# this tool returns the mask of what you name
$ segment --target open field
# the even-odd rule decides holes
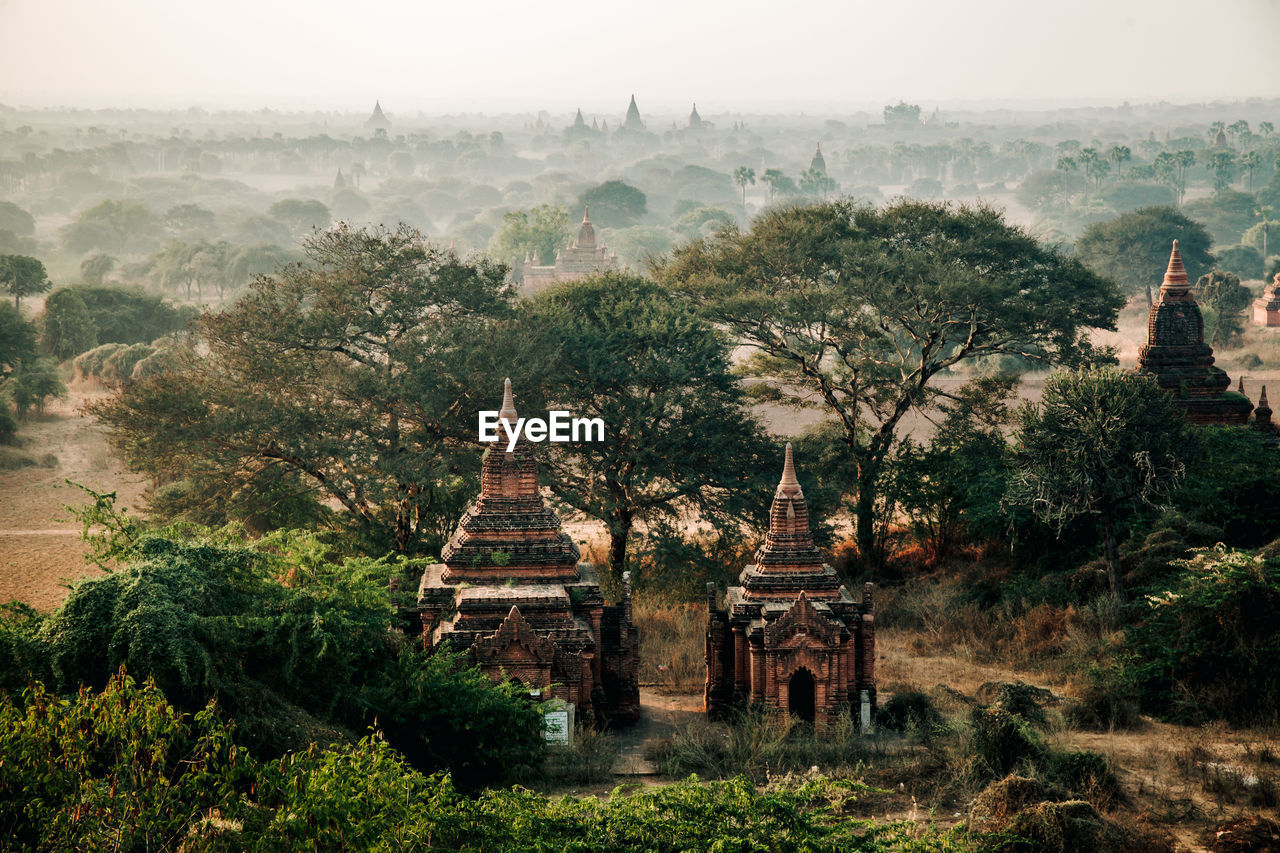
[[[127,471],[106,441],[104,431],[91,416],[84,414],[81,407],[95,392],[74,389],[66,400],[53,401],[44,415],[25,424],[21,432],[25,445],[21,450],[37,459],[50,453],[58,460],[53,467],[35,466],[0,472],[0,601],[16,599],[43,610],[53,609],[64,596],[63,580],[88,576],[98,570],[84,561],[85,546],[79,538],[80,528],[65,507],[89,504],[88,494],[66,483],[67,479],[101,492],[116,491],[119,506],[137,512],[146,480]]]

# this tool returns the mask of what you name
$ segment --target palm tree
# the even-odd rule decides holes
[[[741,187],[742,193],[742,204],[745,217],[745,194],[748,184],[755,185],[755,169],[745,166],[740,166],[735,169],[733,176],[734,183]]]
[[[1241,155],[1239,159],[1239,164],[1245,169],[1248,180],[1248,191],[1253,192],[1253,172],[1256,167],[1261,165],[1262,159],[1261,155],[1255,150],[1251,150]]]
[[[1115,145],[1108,152],[1108,159],[1116,165],[1117,175],[1117,181],[1119,178],[1122,164],[1131,160],[1131,151],[1129,147],[1124,145]]]
[[[1194,151],[1185,149],[1173,153],[1173,160],[1174,164],[1178,169],[1178,201],[1180,206],[1185,195],[1186,183],[1186,170],[1195,163],[1195,155]]]
[[[1267,256],[1267,249],[1269,226],[1273,222],[1269,218],[1269,214],[1273,211],[1273,207],[1269,205],[1262,205],[1253,212],[1260,218],[1262,226],[1262,256],[1265,260]]]

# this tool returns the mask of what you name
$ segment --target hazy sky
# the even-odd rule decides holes
[[[1184,101],[1280,96],[1280,0],[1077,0],[1049,5],[1031,0],[883,0],[879,2],[775,2],[492,0],[446,3],[430,0],[115,0],[0,0],[0,102],[12,105],[274,107],[364,110],[378,97],[388,111],[520,111],[582,107],[588,112],[621,113],[631,92],[646,112],[685,111],[694,100],[705,115],[723,110],[848,111],[903,99],[925,105],[1001,100]]]

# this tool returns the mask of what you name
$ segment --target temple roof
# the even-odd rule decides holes
[[[688,121],[688,127],[698,127],[702,125],[702,120],[696,108],[696,103],[694,103]]]
[[[391,127],[391,122],[385,115],[380,105],[380,101],[376,101],[375,106],[370,116],[365,123],[365,127],[374,129],[381,128],[385,129]]]
[[[524,579],[532,583],[577,580],[579,551],[568,535],[562,532],[560,518],[541,496],[534,449],[521,432],[511,449],[504,422],[514,429],[518,419],[510,379],[505,380],[496,441],[488,446],[481,461],[481,494],[465,508],[457,527],[440,555],[446,565],[445,580],[496,583]]]
[[[1139,368],[1155,375],[1158,384],[1170,392],[1192,423],[1243,423],[1252,407],[1246,398],[1225,394],[1230,384],[1228,375],[1215,366],[1212,347],[1204,343],[1204,322],[1181,257],[1178,241],[1174,240],[1169,261],[1156,303],[1150,309],[1148,320],[1148,342],[1139,349]]]
[[[769,528],[765,541],[755,554],[754,563],[743,572],[742,581],[749,597],[770,597],[781,594],[793,597],[797,590],[808,590],[810,595],[838,595],[839,583],[831,567],[827,566],[814,543],[810,529],[807,504],[796,474],[792,446],[788,443],[785,448],[783,471],[772,501],[769,518]]]
[[[579,248],[594,248],[596,245],[596,238],[594,228],[589,219],[589,206],[584,206],[584,216],[579,228],[575,245]]]
[[[641,118],[635,98],[634,94],[632,94],[630,102],[623,125],[624,128],[630,130],[644,130],[644,124]]]
[[[814,154],[810,164],[810,168],[825,174],[826,172],[826,164],[820,148],[820,143],[818,143]]]

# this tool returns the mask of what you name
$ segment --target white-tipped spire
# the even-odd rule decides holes
[[[504,382],[504,394],[502,408],[499,414],[500,419],[509,421],[514,425],[518,420],[518,416],[514,405],[512,388],[510,379],[506,378]]]
[[[793,457],[792,445],[788,442],[786,445],[784,459],[784,468],[781,479],[778,486],[778,491],[794,494],[801,494],[801,489],[796,474]]]

